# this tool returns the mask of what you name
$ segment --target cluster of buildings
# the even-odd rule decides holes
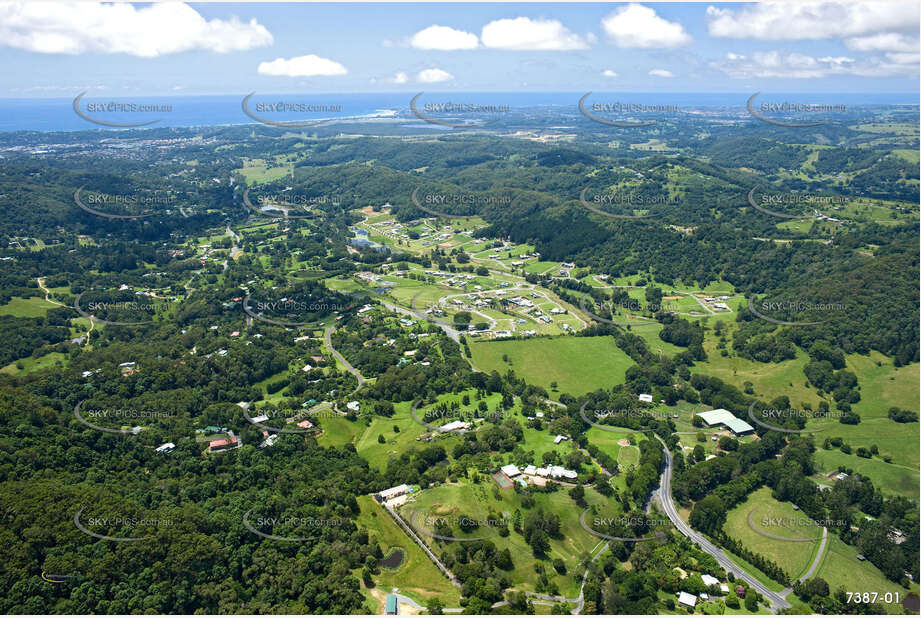
[[[701,592],[698,596],[684,591],[678,592],[678,603],[687,607],[694,608],[698,600],[707,601],[711,598],[707,592]],[[724,596],[729,594],[729,588],[728,584],[723,584],[716,578],[708,574],[701,574],[701,579],[708,588],[715,586],[719,586],[720,594]],[[736,590],[736,595],[743,599],[745,595],[745,588],[741,585],[737,585]]]
[[[716,297],[707,297],[703,300],[714,309],[725,311],[732,311],[727,302],[732,297],[723,295]]]
[[[543,479],[568,479],[572,480],[578,477],[578,472],[557,465],[541,467],[537,467],[533,465],[526,466],[523,471],[513,464],[508,464],[500,468],[501,472],[510,479],[517,479],[520,484],[525,485],[535,477]]]

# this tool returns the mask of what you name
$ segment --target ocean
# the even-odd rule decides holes
[[[150,97],[138,96],[103,97],[87,96],[78,101],[78,107],[85,115],[103,122],[135,124],[149,122],[150,128],[253,124],[259,122],[245,113],[242,107],[244,95]],[[410,102],[418,92],[404,93],[294,94],[256,94],[248,101],[247,110],[261,118],[276,122],[314,122],[327,119],[403,117],[411,120]],[[74,99],[0,99],[0,132],[21,131],[76,131],[113,128],[81,117],[74,109]],[[512,110],[547,107],[577,111],[577,103],[584,93],[498,92],[425,92],[416,102],[417,109],[426,113],[426,106],[452,103],[456,104],[506,107]],[[687,108],[711,107],[716,108],[736,107],[742,109],[751,93],[629,93],[596,91],[588,102],[670,105]],[[867,105],[918,105],[918,95],[909,93],[763,93],[758,100],[785,101],[844,105],[849,108]],[[434,128],[438,126],[419,122],[421,127]],[[274,111],[280,107],[288,111]]]

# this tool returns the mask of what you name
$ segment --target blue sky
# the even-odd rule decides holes
[[[170,95],[311,92],[526,91],[721,92],[918,92],[919,3],[777,4],[700,3],[302,4],[179,4],[149,5],[0,1],[0,98],[67,97],[88,89],[90,95]]]

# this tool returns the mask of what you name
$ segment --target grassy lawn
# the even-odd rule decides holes
[[[837,470],[840,465],[851,469],[855,472],[868,477],[873,481],[874,485],[887,494],[898,494],[917,500],[919,481],[919,472],[917,468],[899,467],[899,464],[888,464],[877,457],[870,459],[860,458],[853,454],[847,455],[836,449],[826,451],[820,446],[815,453],[815,457],[819,470],[827,473]]]
[[[540,509],[561,516],[561,536],[550,540],[551,548],[546,559],[538,560],[520,534],[514,531],[510,520],[508,537],[500,537],[494,527],[482,526],[467,535],[459,529],[453,519],[464,515],[476,519],[486,519],[491,514],[502,519],[512,520],[517,509],[525,519],[530,510],[521,507],[521,496],[512,490],[499,491],[497,500],[493,489],[498,487],[488,476],[482,475],[479,483],[446,484],[418,493],[413,501],[401,507],[401,514],[408,519],[413,517],[417,527],[432,532],[432,524],[426,524],[427,518],[445,518],[453,529],[452,535],[460,538],[489,536],[499,549],[509,548],[514,567],[509,573],[513,586],[520,590],[535,591],[538,579],[534,564],[540,562],[545,566],[548,577],[558,587],[559,593],[571,597],[577,596],[581,577],[579,562],[582,555],[592,551],[602,540],[583,529],[578,521],[583,509],[576,505],[564,489],[556,492],[534,494],[536,503],[532,510]],[[586,493],[586,502],[600,506],[597,517],[614,517],[620,515],[619,504],[609,501],[590,488]],[[449,546],[451,542],[438,540],[422,532],[421,536],[436,547],[436,553]],[[555,558],[561,558],[566,566],[566,574],[560,575],[552,568],[551,561]]]
[[[559,391],[577,395],[603,387],[609,388],[624,381],[626,369],[634,363],[627,354],[618,348],[611,337],[562,337],[488,342],[474,342],[470,345],[474,364],[483,371],[497,370],[502,375],[510,368],[530,383],[544,387],[554,395],[550,386],[551,382],[557,382]],[[502,359],[506,354],[511,362],[507,363]]]
[[[392,588],[398,587],[402,593],[425,605],[428,599],[438,597],[446,607],[457,607],[459,603],[459,592],[441,572],[416,543],[410,539],[386,511],[369,496],[359,496],[358,501],[360,512],[356,522],[359,527],[367,530],[370,536],[374,537],[386,557],[392,548],[396,547],[404,549],[404,561],[396,570],[382,569],[380,574],[374,577],[378,590],[389,593]]]
[[[726,522],[722,528],[728,535],[741,541],[748,548],[762,555],[776,563],[794,579],[806,572],[813,559],[821,538],[821,527],[810,523],[808,518],[800,511],[794,510],[792,503],[780,502],[771,497],[771,489],[763,487],[753,493],[743,502],[728,512]],[[763,535],[758,532],[793,539],[814,539],[816,542],[799,542],[776,540]],[[749,525],[748,519],[750,514],[755,531]]]
[[[878,457],[868,460],[834,451],[819,450],[816,458],[823,471],[830,472],[842,464],[866,475],[885,491],[916,497],[919,478],[919,453],[917,446],[919,439],[919,423],[898,424],[886,417],[889,407],[894,406],[919,412],[919,364],[915,363],[904,367],[894,367],[891,359],[876,351],[866,355],[851,354],[846,356],[847,369],[858,376],[861,399],[852,409],[862,417],[859,425],[844,425],[834,419],[809,421],[807,428],[824,430],[815,435],[819,444],[827,437],[841,436],[852,448],[878,446],[880,454],[892,457],[893,464],[886,464]],[[707,335],[704,345],[709,361],[698,363],[701,373],[716,376],[742,390],[746,381],[752,382],[756,396],[766,402],[782,394],[788,396],[793,407],[800,408],[807,402],[816,410],[821,399],[813,388],[807,386],[803,368],[808,361],[808,355],[798,348],[796,358],[778,363],[760,363],[732,356],[722,357],[711,330]],[[833,410],[835,401],[826,398]]]
[[[11,315],[17,317],[44,317],[49,309],[56,307],[57,305],[45,301],[43,297],[31,297],[27,298],[13,297],[9,303],[0,307],[0,315]]]
[[[660,339],[658,335],[664,326],[660,323],[656,322],[652,322],[648,325],[631,325],[626,327],[628,331],[644,339],[649,350],[654,351],[660,351],[666,355],[673,356],[681,352],[687,350],[686,349],[664,341]]]
[[[885,592],[899,593],[902,600],[910,592],[894,582],[889,581],[877,568],[867,561],[859,561],[856,557],[858,552],[855,547],[847,545],[836,536],[830,534],[825,556],[815,575],[827,581],[831,591],[842,588],[848,591],[858,591],[879,592],[881,597]],[[900,605],[890,604],[883,604],[889,613],[902,613]],[[880,598],[878,602],[883,603]]]
[[[319,422],[324,432],[317,439],[318,443],[324,446],[331,447],[338,447],[352,442],[355,436],[362,432],[363,425],[358,422],[352,422],[341,416],[324,416]]]
[[[381,470],[386,469],[387,463],[391,457],[400,455],[415,446],[423,447],[429,444],[437,444],[444,447],[449,454],[460,438],[454,435],[440,438],[430,443],[417,442],[416,438],[427,432],[427,428],[415,421],[411,413],[411,402],[400,402],[394,405],[394,415],[390,418],[375,416],[368,427],[354,423],[357,428],[354,442],[359,455]],[[448,404],[456,401],[462,410],[470,411],[480,402],[475,397],[475,391],[471,389],[460,393],[445,395],[438,398],[438,403]],[[497,393],[484,398],[490,411],[494,410],[503,397]],[[433,408],[438,404],[433,404],[416,411],[419,418],[423,418],[426,410]],[[462,399],[465,394],[470,398],[471,406],[462,406]],[[381,434],[386,439],[383,444],[377,440]],[[395,432],[394,426],[400,430]],[[514,414],[514,409],[508,412]]]
[[[39,370],[53,368],[59,363],[66,366],[67,362],[67,355],[59,352],[52,352],[37,359],[31,356],[20,359],[11,363],[0,369],[0,372],[10,374],[30,373]],[[21,371],[16,365],[21,362],[24,368]]]

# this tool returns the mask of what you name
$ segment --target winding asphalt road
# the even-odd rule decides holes
[[[664,442],[656,436],[662,444],[666,457],[666,467],[662,474],[659,487],[656,491],[659,501],[668,517],[676,528],[704,551],[714,557],[717,561],[727,572],[731,571],[738,577],[744,580],[767,599],[772,604],[772,612],[776,613],[777,609],[786,609],[791,607],[782,594],[771,591],[759,581],[737,565],[720,549],[682,520],[674,504],[671,492],[671,479],[673,468],[673,459]]]

